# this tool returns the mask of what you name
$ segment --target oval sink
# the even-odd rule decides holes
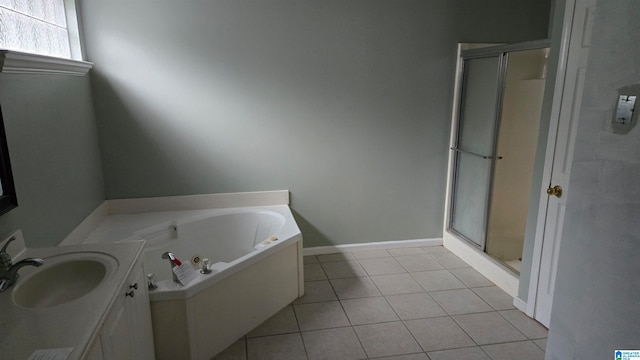
[[[45,259],[45,263],[42,267],[23,279],[19,278],[13,293],[13,300],[16,305],[28,308],[45,308],[63,304],[76,300],[89,293],[100,285],[110,271],[109,261],[97,258],[75,258],[69,256],[61,259],[55,259],[47,265],[48,259]]]

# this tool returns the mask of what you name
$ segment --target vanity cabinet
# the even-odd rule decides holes
[[[117,360],[124,359],[154,359],[154,349],[149,298],[143,268],[141,262],[137,262],[123,286],[119,289],[116,299],[111,308],[93,346],[87,354],[87,359]]]

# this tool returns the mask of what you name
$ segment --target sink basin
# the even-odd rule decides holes
[[[115,259],[105,254],[66,254],[45,259],[45,264],[40,268],[36,269],[24,277],[19,278],[13,292],[13,300],[16,305],[27,308],[46,308],[68,303],[83,297],[93,291],[115,271]]]

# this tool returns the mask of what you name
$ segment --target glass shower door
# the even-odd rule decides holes
[[[493,56],[465,59],[463,63],[462,92],[460,102],[457,141],[452,149],[455,153],[453,193],[449,228],[485,251],[488,216],[488,209],[494,162],[497,158],[495,154],[497,129],[499,125],[501,94],[503,86],[503,70],[505,62],[505,54]]]

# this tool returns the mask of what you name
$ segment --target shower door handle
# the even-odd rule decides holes
[[[550,185],[546,192],[549,196],[553,195],[559,198],[562,196],[562,187],[559,185],[558,185],[551,187]]]
[[[454,151],[468,154],[486,159],[490,159],[499,160],[504,158],[501,156],[492,156],[480,154],[473,152],[460,149],[456,147],[451,147],[450,150],[454,150]]]

